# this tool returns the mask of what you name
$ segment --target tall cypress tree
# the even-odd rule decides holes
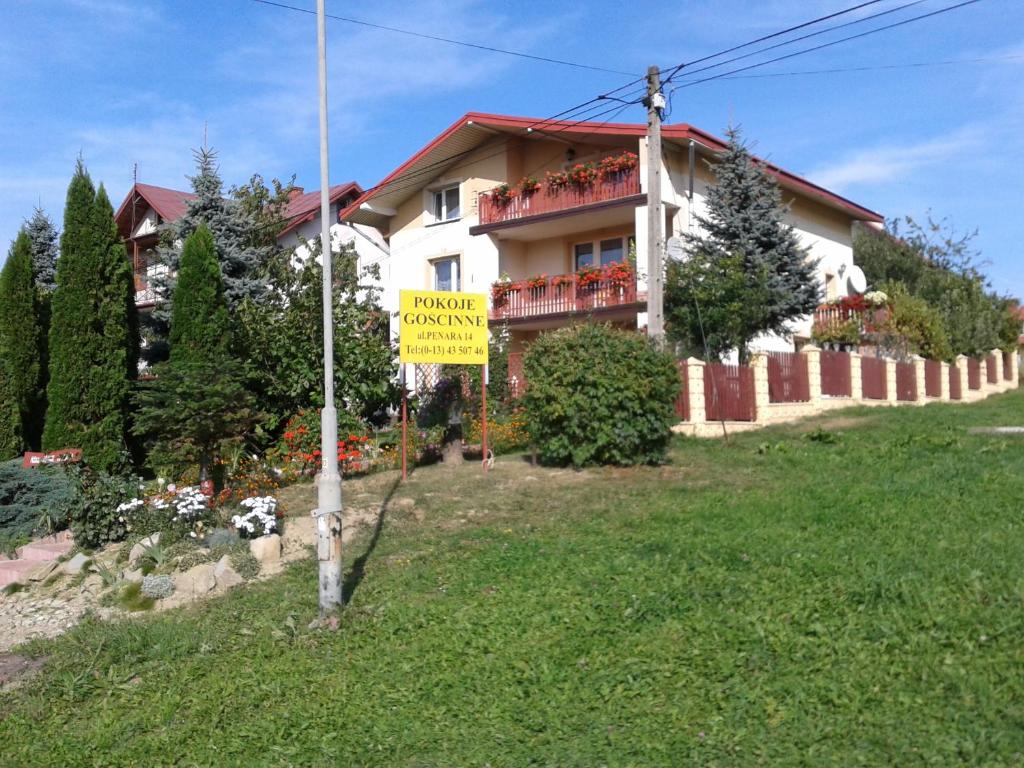
[[[12,246],[0,275],[0,363],[4,368],[6,396],[11,400],[2,407],[11,408],[18,414],[16,420],[8,413],[9,423],[18,425],[20,448],[38,449],[41,441],[42,417],[45,400],[42,377],[43,344],[42,339],[40,294],[34,274],[30,238],[23,227]]]
[[[134,374],[131,266],[112,222],[113,209],[103,188],[97,193],[80,160],[68,190],[50,329],[50,379],[47,390],[49,402],[43,438],[44,448],[81,447],[87,462],[99,469],[110,469],[119,463],[125,447],[127,399]]]
[[[155,439],[164,452],[199,463],[201,480],[207,479],[211,462],[219,445],[245,434],[255,420],[251,397],[244,387],[242,367],[231,355],[230,319],[212,234],[205,224],[201,224],[184,242],[172,303],[169,361],[154,367],[155,380],[141,384],[136,396],[135,434]]]
[[[669,336],[689,347],[699,350],[705,337],[717,339],[716,355],[730,348],[738,348],[741,359],[746,357],[749,340],[763,332],[787,333],[788,322],[812,312],[819,303],[822,289],[816,273],[816,263],[799,241],[793,227],[784,221],[785,210],[778,187],[744,146],[739,129],[729,127],[727,146],[712,166],[716,181],[706,192],[706,216],[698,216],[699,234],[688,236],[687,261],[667,264],[665,294]],[[721,328],[711,312],[711,327],[702,313],[715,308],[707,304],[701,305],[701,296],[720,307],[728,301],[736,310],[721,313]]]

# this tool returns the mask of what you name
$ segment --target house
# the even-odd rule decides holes
[[[459,119],[340,213],[342,222],[377,228],[391,251],[392,279],[385,291],[385,308],[396,310],[399,289],[458,290],[491,294],[491,324],[506,323],[511,335],[510,377],[519,377],[523,345],[540,333],[587,317],[640,329],[646,325],[647,157],[645,125],[547,120],[470,112]],[[883,216],[767,162],[765,166],[780,184],[793,226],[813,257],[819,259],[819,276],[826,298],[846,296],[853,262],[853,225],[859,221],[880,227]],[[695,217],[704,210],[706,188],[714,181],[705,161],[723,150],[726,142],[687,124],[663,127],[662,184],[666,238],[695,231]],[[794,340],[810,336],[811,317],[793,324],[791,339],[762,339],[763,346],[792,349]]]
[[[153,278],[164,267],[157,262],[156,250],[165,227],[184,215],[189,201],[196,197],[192,193],[137,182],[131,188],[115,214],[115,222],[134,265],[136,304],[142,311],[154,306],[157,297],[153,288]],[[335,248],[351,242],[358,253],[360,269],[375,264],[380,268],[382,285],[389,280],[387,257],[387,249],[379,233],[371,227],[343,224],[338,221],[338,213],[363,193],[362,188],[355,181],[333,186],[330,191],[331,240]],[[280,244],[294,249],[297,261],[309,258],[305,242],[321,235],[319,191],[306,193],[302,188],[294,188],[285,213],[287,224],[277,237]]]

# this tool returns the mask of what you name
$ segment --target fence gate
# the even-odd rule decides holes
[[[861,361],[863,398],[868,399],[884,400],[887,396],[886,367],[886,360],[881,358],[863,357]]]
[[[705,363],[704,373],[706,418],[710,421],[724,420],[733,421],[756,421],[756,407],[753,370],[750,366],[731,365],[715,363]]]
[[[917,393],[916,370],[913,362],[896,362],[896,382],[897,400],[904,401],[916,401],[917,397]]]
[[[810,400],[810,394],[807,361],[805,356],[797,353],[773,352],[769,354],[767,362],[769,401],[774,403],[791,402],[806,402]]]
[[[823,350],[820,354],[821,390],[823,395],[838,397],[848,397],[852,395],[851,380],[851,358],[849,353],[830,350]]]

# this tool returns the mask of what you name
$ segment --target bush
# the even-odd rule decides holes
[[[529,384],[523,400],[527,419],[527,429],[543,463],[579,466],[595,464],[629,465],[657,463],[663,461],[675,419],[673,404],[680,386],[676,365],[670,356],[657,350],[650,340],[636,333],[604,325],[586,324],[541,335],[528,349],[524,361],[525,376]]]
[[[96,472],[87,467],[72,466],[68,470],[68,474],[79,493],[69,506],[70,527],[77,545],[84,548],[95,548],[110,542],[121,541],[128,534],[128,527],[120,505],[133,498],[137,489],[137,479]]]
[[[55,528],[66,527],[66,513],[76,496],[76,489],[62,468],[56,467],[22,468],[21,459],[0,463],[0,538],[18,540],[30,537],[40,528],[40,521],[44,514],[55,523]]]

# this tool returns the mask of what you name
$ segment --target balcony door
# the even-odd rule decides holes
[[[630,254],[631,247],[635,241],[634,235],[627,235],[574,244],[573,255],[573,269],[577,271],[585,267],[606,266],[615,263],[625,262]]]

